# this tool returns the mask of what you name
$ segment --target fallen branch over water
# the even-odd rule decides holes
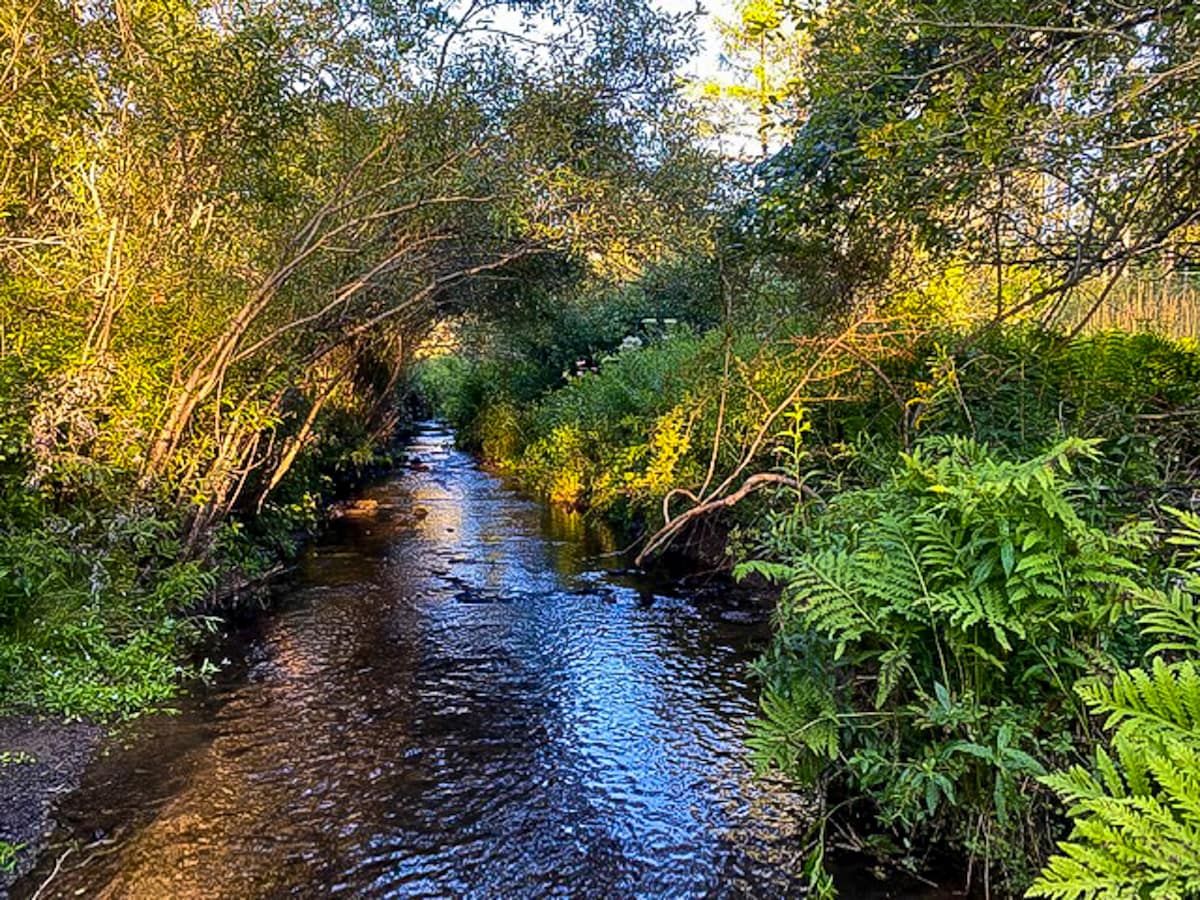
[[[788,487],[811,499],[820,500],[819,495],[795,478],[775,472],[762,472],[748,475],[736,490],[729,492],[740,476],[759,458],[776,422],[790,409],[811,399],[811,389],[829,382],[846,373],[837,363],[839,353],[861,360],[869,358],[864,349],[878,350],[881,342],[893,334],[893,322],[867,314],[851,322],[840,334],[828,339],[797,339],[798,345],[814,354],[802,375],[783,400],[770,409],[759,424],[738,463],[724,480],[710,490],[722,437],[727,386],[730,373],[728,350],[723,377],[721,401],[707,475],[698,493],[684,488],[672,489],[663,498],[663,526],[650,536],[635,561],[639,567],[669,543],[691,522],[719,509],[729,508],[760,488],[773,484]],[[676,497],[683,497],[694,505],[673,519],[670,514],[670,502]]]
[[[798,491],[813,499],[820,499],[816,493],[793,478],[777,473],[757,473],[748,477],[736,491],[729,495],[699,503],[673,519],[669,519],[648,541],[635,560],[636,565],[642,566],[647,559],[670,542],[690,522],[719,509],[731,507],[755,491],[769,484],[776,484],[786,486]]]

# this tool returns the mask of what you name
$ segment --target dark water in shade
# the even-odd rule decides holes
[[[311,552],[285,603],[222,646],[231,660],[216,683],[185,700],[179,717],[152,717],[138,724],[124,746],[99,763],[63,810],[65,825],[41,868],[16,888],[16,897],[31,895],[72,841],[92,846],[68,854],[42,897],[202,898],[345,897],[799,897],[797,849],[808,822],[803,799],[778,785],[754,779],[742,745],[755,697],[744,668],[765,642],[766,626],[729,613],[727,606],[671,595],[619,570],[603,536],[516,494],[453,448],[450,433],[431,427],[415,439],[410,469],[363,494],[378,507],[346,518]]]

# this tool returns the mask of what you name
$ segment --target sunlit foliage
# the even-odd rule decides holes
[[[1137,583],[1138,534],[1112,536],[1083,520],[1065,479],[1073,456],[1095,452],[1079,440],[1068,441],[1028,461],[1008,462],[969,440],[927,441],[878,487],[839,494],[811,526],[796,535],[791,552],[777,548],[778,562],[746,562],[738,569],[783,583],[777,641],[763,663],[765,717],[754,742],[760,763],[806,778],[846,781],[854,795],[869,796],[901,855],[914,855],[936,833],[1017,882],[1028,877],[1027,863],[1040,857],[1049,825],[1035,806],[1034,780],[1084,738],[1086,720],[1080,703],[1071,704],[1070,684],[1104,664],[1102,654]]]
[[[86,4],[36,0],[0,6],[0,511],[4,533],[46,537],[41,544],[6,539],[0,554],[0,611],[14,646],[52,632],[49,617],[94,606],[96,626],[115,650],[142,625],[115,615],[117,590],[99,589],[85,604],[27,580],[27,570],[47,569],[73,597],[86,583],[71,566],[54,567],[57,528],[107,535],[106,510],[180,533],[179,554],[202,558],[231,512],[287,510],[284,481],[319,455],[332,467],[366,465],[395,431],[411,353],[443,309],[505,300],[487,285],[536,271],[528,266],[548,256],[571,259],[580,271],[634,270],[698,233],[686,210],[702,206],[711,164],[690,142],[671,69],[689,43],[686,18],[665,16],[639,0],[588,3],[360,4],[331,0],[294,3],[101,0]],[[132,547],[118,566],[132,568],[131,597],[153,594],[158,563]]]

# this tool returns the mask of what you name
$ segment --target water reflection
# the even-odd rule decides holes
[[[744,666],[764,638],[763,625],[730,622],[605,566],[616,541],[572,515],[550,511],[518,496],[453,449],[450,434],[431,428],[412,447],[419,466],[374,489],[305,560],[303,576],[286,606],[236,638],[244,648],[220,683],[190,700],[180,717],[147,720],[129,747],[105,760],[66,811],[72,826],[59,837],[101,841],[72,860],[42,896],[232,898],[325,895],[431,897],[789,896],[801,893],[794,856],[808,817],[797,795],[753,779],[743,749],[745,723],[755,707]],[[17,889],[25,897],[48,873],[42,871]]]

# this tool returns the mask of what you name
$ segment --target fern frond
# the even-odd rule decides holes
[[[1152,653],[1175,651],[1200,655],[1200,594],[1183,589],[1176,583],[1164,590],[1139,594],[1135,607],[1138,611],[1139,625],[1143,634],[1151,638],[1160,638],[1151,649]]]
[[[846,642],[857,639],[875,627],[875,619],[863,602],[863,577],[852,554],[839,551],[832,551],[805,557],[797,567],[795,576],[789,588],[789,594],[796,599],[795,613],[798,624],[807,629],[833,638],[838,644],[837,654],[839,658]]]
[[[763,716],[752,723],[754,734],[748,741],[755,764],[761,770],[775,768],[805,781],[813,780],[827,761],[836,759],[840,748],[840,720],[834,699],[825,686],[808,677],[794,678],[786,691],[771,689],[765,691],[760,702]]]
[[[759,560],[751,560],[740,563],[734,567],[733,574],[735,579],[742,580],[751,576],[757,576],[773,583],[788,583],[795,574],[795,569],[791,566],[786,564]]]
[[[1090,680],[1080,684],[1077,691],[1093,712],[1107,716],[1106,728],[1116,729],[1119,737],[1134,732],[1146,738],[1155,735],[1177,735],[1190,736],[1200,732],[1200,666],[1190,661],[1169,664],[1156,657],[1150,671],[1136,669],[1117,674],[1111,686]]]
[[[1051,858],[1027,896],[1072,900],[1092,900],[1096,898],[1185,898],[1200,895],[1200,740],[1174,739],[1151,743],[1129,740],[1118,767],[1101,750],[1097,756],[1097,768],[1102,771],[1103,783],[1080,767],[1042,779],[1067,801],[1076,826],[1071,838],[1059,846],[1060,854]]]

